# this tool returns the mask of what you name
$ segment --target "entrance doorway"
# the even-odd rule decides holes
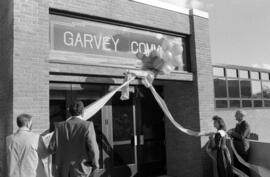
[[[131,86],[130,99],[124,101],[120,100],[120,92],[116,93],[110,101],[97,113],[91,119],[94,124],[98,143],[100,150],[100,165],[101,169],[96,176],[101,177],[148,177],[166,174],[166,169],[164,117],[163,113],[154,99],[149,90],[142,86]],[[70,116],[67,112],[67,106],[74,100],[82,100],[85,106],[100,98],[115,86],[100,84],[83,84],[61,83],[50,83],[50,128],[53,132],[53,123],[66,120]],[[162,93],[162,87],[157,87],[157,92]]]

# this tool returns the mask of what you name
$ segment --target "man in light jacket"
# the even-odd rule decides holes
[[[53,173],[55,177],[89,177],[95,170],[99,168],[99,151],[96,139],[96,136],[93,124],[94,123],[83,120],[82,117],[84,106],[81,101],[76,101],[69,106],[69,111],[72,117],[69,120],[58,123],[55,124],[55,130],[52,136],[51,141],[49,145],[49,151],[55,154],[55,162],[53,169]]]
[[[8,177],[46,177],[47,175],[42,161],[43,155],[45,156],[44,146],[40,140],[40,135],[31,132],[32,122],[32,117],[27,114],[22,114],[17,117],[17,125],[19,128],[17,132],[11,135],[6,138],[7,161],[8,173]]]

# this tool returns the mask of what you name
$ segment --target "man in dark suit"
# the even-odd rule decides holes
[[[82,120],[82,116],[84,107],[82,101],[76,101],[69,106],[69,111],[72,117],[69,120],[55,124],[55,131],[52,137],[51,141],[49,145],[49,150],[51,153],[55,153],[55,160],[53,169],[55,177],[89,177],[95,170],[99,168],[99,151],[98,146],[96,140],[96,136],[93,124],[94,123]]]
[[[250,127],[248,123],[244,120],[244,116],[247,114],[243,111],[241,110],[237,110],[235,114],[235,117],[238,122],[236,125],[236,127],[228,132],[228,133],[233,139],[233,143],[238,154],[246,161],[248,161],[250,144],[248,140],[247,139],[249,138],[250,134]],[[234,156],[234,166],[239,169],[241,170],[249,176],[250,174],[249,169],[243,165],[237,160],[236,156]]]

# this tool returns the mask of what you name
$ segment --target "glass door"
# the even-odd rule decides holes
[[[112,167],[113,165],[112,176],[115,177],[131,177],[136,176],[138,171],[137,164],[137,152],[136,145],[137,147],[136,128],[136,111],[134,101],[135,103],[134,97],[134,93],[130,93],[130,99],[124,101],[120,100],[121,93],[119,91],[112,99],[111,103],[112,115],[112,129],[113,137],[112,135],[113,145],[113,152]]]
[[[154,98],[150,90],[144,87],[138,87],[137,91],[139,96],[137,99],[137,110],[139,117],[137,117],[137,124],[138,146],[139,170],[141,177],[152,177],[161,176],[166,174],[166,164],[165,131],[164,116],[163,112]],[[160,94],[162,93],[162,87],[156,87],[157,92]]]
[[[159,107],[149,90],[142,86],[131,87],[130,99],[124,101],[120,100],[121,92],[116,93],[110,101],[97,113],[91,119],[94,124],[100,151],[100,164],[101,170],[94,177],[144,177],[157,176],[166,174],[165,138],[164,121],[164,116],[162,111]],[[102,84],[84,84],[62,83],[50,83],[50,129],[53,130],[53,123],[66,120],[70,116],[67,112],[67,106],[74,100],[81,100],[86,106],[97,100],[110,91],[114,86]],[[157,92],[162,93],[162,87],[157,87]]]

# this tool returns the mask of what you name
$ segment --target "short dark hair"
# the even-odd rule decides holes
[[[69,111],[72,117],[73,116],[78,116],[82,114],[83,113],[84,105],[82,101],[76,101],[72,102],[69,106]]]
[[[32,120],[32,116],[28,114],[19,114],[21,115],[17,116],[17,126],[19,127],[23,127],[27,125],[27,123],[28,123]]]
[[[216,115],[213,117],[213,121],[217,122],[219,125],[219,126],[218,130],[222,130],[226,131],[226,125],[223,119],[220,117]]]

